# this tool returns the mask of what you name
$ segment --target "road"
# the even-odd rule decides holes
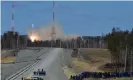
[[[15,64],[11,63],[7,64],[1,64],[1,68],[3,68],[1,70],[2,74],[1,79],[4,80],[6,79],[4,78],[8,78],[7,77],[12,75],[13,74],[14,74],[19,71],[20,71],[27,66],[28,66],[34,63],[35,62],[30,60],[36,60],[37,58],[38,57],[42,55],[43,54],[45,54],[49,52],[51,50],[47,48],[43,48],[41,51],[37,52],[32,50],[27,50],[29,49],[22,50],[18,52],[18,56],[16,58],[16,63]],[[29,54],[30,56],[29,57],[25,56]]]
[[[33,75],[33,71],[37,71],[39,69],[44,69],[46,72],[46,76],[43,77],[44,80],[68,80],[68,79],[65,74],[64,74],[62,65],[64,65],[68,64],[70,62],[69,60],[71,59],[65,58],[69,55],[65,54],[66,53],[62,50],[64,49],[58,48],[54,48],[54,49],[47,53],[42,55],[41,57],[40,55],[39,59],[42,59],[37,61],[36,61],[35,65],[34,65],[26,70],[26,68],[24,72],[22,71],[19,73],[14,74],[14,77],[13,75],[7,78],[6,80],[21,80],[22,77],[32,77]],[[64,64],[64,61],[65,61],[66,64]],[[63,61],[64,58],[65,60]],[[42,51],[43,53],[43,50]],[[65,57],[62,57],[63,56]]]

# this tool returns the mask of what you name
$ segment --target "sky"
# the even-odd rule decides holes
[[[105,1],[107,2],[99,1],[100,2],[94,1],[95,2],[89,1],[56,1],[55,4],[55,16],[56,20],[61,26],[65,34],[77,34],[83,36],[99,36],[103,34],[109,33],[112,29],[114,27],[118,27],[123,30],[131,30],[133,27],[133,0],[132,2],[120,1],[122,2],[112,1]],[[15,31],[17,31],[21,34],[27,34],[27,29],[31,28],[31,25],[34,24],[35,28],[38,28],[48,24],[52,22],[52,10],[53,12],[52,5],[52,1],[26,1],[10,2],[5,1],[1,3],[1,10],[2,24],[1,31],[2,35],[5,31],[7,31],[11,30],[11,22],[12,24],[11,17],[11,7],[12,3],[15,5],[14,10],[14,19]]]

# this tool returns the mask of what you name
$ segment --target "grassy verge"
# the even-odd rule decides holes
[[[17,59],[13,56],[9,56],[9,57],[2,58],[1,60],[1,64],[4,63],[10,63],[15,61]]]
[[[68,77],[69,80],[70,78],[71,75],[76,75],[76,74],[73,69],[67,67],[63,67],[64,74]]]
[[[100,67],[99,65],[99,69],[104,71],[105,72],[115,72],[115,69],[113,68],[105,68],[104,65],[101,65]]]

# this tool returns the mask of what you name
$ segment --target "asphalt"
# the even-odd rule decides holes
[[[48,52],[52,49],[46,48],[43,49],[43,51],[41,47],[40,51],[37,49],[32,49],[34,50],[29,49],[21,50],[19,51],[17,57],[16,56],[16,61],[13,65],[13,63],[9,64],[1,64],[1,73],[2,77],[1,75],[1,80],[5,80],[5,79],[18,71],[22,69],[28,65],[33,64],[34,63],[34,59],[35,60],[40,56],[43,54],[49,53]]]
[[[38,49],[32,48],[27,48],[29,49],[21,50],[19,51],[17,56],[15,64],[2,64],[2,80],[21,80],[22,77],[30,77],[34,76],[33,73],[33,71],[35,71],[39,69],[44,69],[46,72],[46,76],[43,76],[43,79],[46,80],[68,80],[68,78],[64,73],[63,67],[66,66],[70,66],[68,67],[72,66],[71,56],[72,50],[70,50],[59,48],[36,48]],[[23,73],[22,74],[19,73],[23,71],[20,70],[23,70],[26,66],[31,65],[36,61],[38,60],[36,59],[40,59],[34,66],[29,69],[28,69]],[[17,75],[17,74],[21,74],[19,75],[19,76],[11,78],[13,75]]]
[[[26,72],[15,79],[9,79],[12,80],[21,80],[22,77],[33,77],[34,75],[33,76],[33,71],[37,71],[39,69],[44,69],[46,72],[46,76],[41,77],[45,80],[68,80],[67,76],[65,75],[63,70],[63,66],[70,65],[71,65],[71,54],[72,50],[68,50],[59,48],[54,48],[56,49],[52,49],[48,54],[45,54],[38,58],[42,59],[33,67],[27,71]]]

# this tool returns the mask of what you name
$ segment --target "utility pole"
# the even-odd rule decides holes
[[[88,40],[88,44],[87,48],[89,48],[89,38]]]
[[[103,41],[104,35],[102,32],[102,39],[99,41],[101,41],[100,44],[100,48],[105,48],[103,47],[104,39]]]
[[[83,41],[83,48],[85,48],[85,38]]]
[[[12,5],[12,26],[11,31],[15,32],[14,31],[14,7],[15,7],[13,3]]]
[[[25,49],[27,47],[27,43],[28,37],[26,35],[25,44]]]
[[[77,50],[77,38],[76,36],[75,43],[75,47]]]
[[[53,43],[55,39],[56,35],[55,30],[55,2],[53,0],[53,23],[52,30],[51,39],[52,43],[51,41],[51,48],[53,45]]]
[[[69,40],[69,36],[67,34],[67,48],[68,50]]]
[[[74,38],[74,49],[76,49],[76,38]]]
[[[19,42],[19,33],[17,36],[17,49],[19,48],[19,44],[18,46]]]
[[[131,48],[131,62],[130,68],[131,66],[131,72],[133,72],[133,58],[132,57],[133,53],[132,52],[133,52]],[[131,79],[132,80],[132,76],[130,77]]]
[[[133,72],[133,48],[131,51],[131,72]]]
[[[128,55],[127,51],[128,53],[127,46],[127,42],[126,45],[126,53],[125,58],[125,62],[124,73],[126,71],[127,65],[127,59]],[[126,39],[127,41],[127,37],[126,35]]]
[[[76,47],[76,43],[75,45],[76,41],[74,37],[74,50]]]
[[[62,47],[61,44],[61,38],[60,41],[60,49]]]
[[[127,59],[127,45],[126,48],[126,53],[125,58],[125,62],[124,73],[126,71],[126,67]]]
[[[82,37],[80,36],[79,44],[79,48],[81,48],[82,44]]]
[[[11,30],[13,33],[13,35],[11,39],[12,39],[11,42],[13,43],[11,43],[14,48],[15,46],[18,50],[18,41],[19,35],[17,35],[16,47],[15,45],[14,47],[14,43],[15,39],[14,40],[13,36],[16,35],[14,31],[14,9],[15,5],[12,3],[11,9],[12,13],[11,11],[12,19],[11,18],[12,22],[12,25]],[[13,40],[13,41],[12,42],[12,40]]]

